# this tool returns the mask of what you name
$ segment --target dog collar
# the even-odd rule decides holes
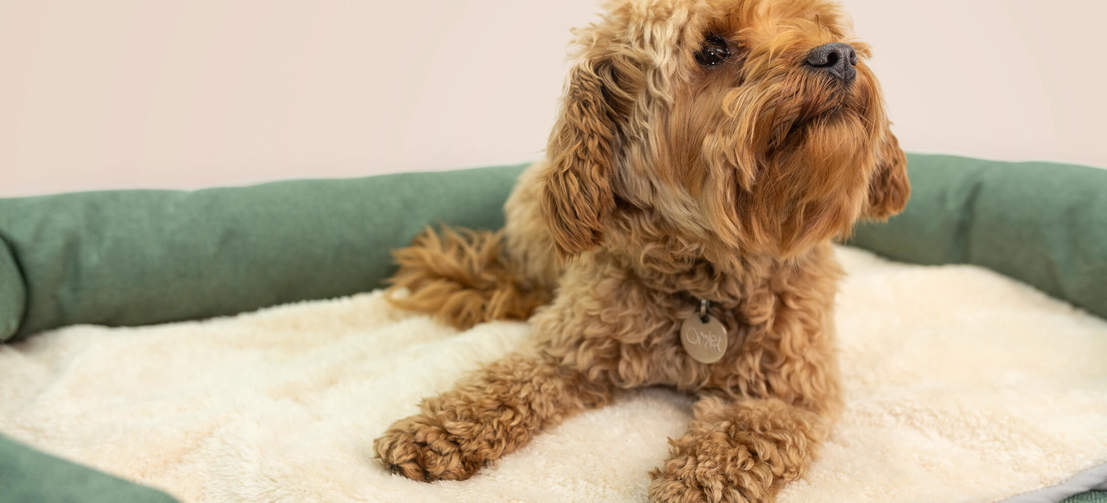
[[[728,344],[726,327],[719,321],[708,313],[710,302],[704,299],[699,299],[700,304],[698,310],[683,321],[681,329],[681,342],[684,350],[695,360],[701,363],[710,364],[717,362],[724,356]]]

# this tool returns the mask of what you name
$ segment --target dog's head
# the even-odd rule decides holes
[[[868,46],[851,38],[847,24],[837,6],[825,0],[618,0],[610,2],[601,21],[577,32],[580,55],[569,76],[562,112],[549,140],[542,207],[558,247],[568,257],[600,244],[612,218],[622,212],[646,215],[695,240],[720,244],[732,250],[790,256],[824,240],[847,235],[857,218],[885,218],[903,209],[909,194],[904,155],[889,127],[876,77],[864,61],[870,54]]]

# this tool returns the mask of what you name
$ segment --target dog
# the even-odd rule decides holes
[[[502,231],[429,230],[395,255],[399,267],[390,296],[401,307],[434,315],[460,328],[495,319],[530,319],[532,334],[526,347],[473,373],[448,391],[421,402],[419,414],[397,421],[373,443],[377,458],[395,472],[418,481],[463,480],[573,414],[610,403],[618,390],[661,385],[694,394],[693,419],[684,436],[670,440],[670,458],[650,473],[649,499],[660,502],[771,502],[783,485],[804,475],[841,406],[834,341],[833,307],[837,279],[842,275],[830,243],[848,236],[855,221],[886,219],[902,210],[910,195],[905,158],[887,118],[878,81],[866,63],[871,48],[856,39],[839,7],[827,0],[618,0],[608,3],[600,20],[575,32],[579,52],[570,71],[560,114],[549,140],[546,159],[525,169],[505,205],[506,223]]]

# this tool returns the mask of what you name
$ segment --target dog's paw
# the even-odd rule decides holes
[[[648,498],[651,503],[752,503],[759,500],[752,500],[744,496],[741,491],[727,482],[722,474],[708,466],[698,465],[693,457],[670,459],[663,468],[653,470],[650,474],[652,481],[648,489]]]
[[[465,456],[456,438],[427,417],[417,415],[397,421],[379,438],[374,441],[374,449],[378,458],[395,473],[399,473],[408,478],[419,481],[450,480],[464,480],[473,475],[479,468],[480,464]]]

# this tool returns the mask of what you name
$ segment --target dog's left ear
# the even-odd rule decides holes
[[[906,206],[911,190],[906,168],[907,164],[905,155],[899,144],[897,137],[889,130],[890,123],[886,123],[882,136],[876,151],[876,169],[871,180],[869,188],[869,194],[864,217],[871,219],[884,220],[900,212]]]

